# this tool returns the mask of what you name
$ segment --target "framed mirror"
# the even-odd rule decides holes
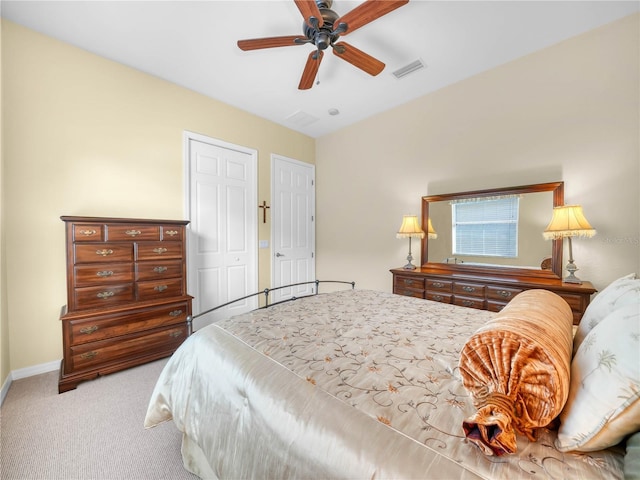
[[[564,182],[547,183],[427,196],[422,197],[422,227],[425,232],[429,232],[429,220],[431,220],[432,235],[427,235],[422,241],[422,267],[445,269],[454,273],[485,274],[507,273],[525,276],[562,279],[562,239],[546,241],[541,234],[551,219],[553,207],[564,205]],[[509,207],[508,221],[496,217],[496,212]],[[508,236],[510,245],[504,249],[495,247],[496,242],[502,242]],[[508,233],[504,229],[504,222],[510,223]],[[493,230],[499,228],[499,233]]]

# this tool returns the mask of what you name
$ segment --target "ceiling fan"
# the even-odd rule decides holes
[[[343,41],[337,42],[340,37],[346,35],[388,13],[408,3],[410,0],[367,0],[344,15],[340,16],[331,9],[333,0],[293,0],[304,18],[303,29],[303,35],[295,35],[238,40],[238,47],[244,51],[278,47],[312,44],[317,48],[309,54],[298,88],[302,90],[311,89],[326,48],[331,47],[335,55],[373,76],[379,74],[385,67],[384,63]]]

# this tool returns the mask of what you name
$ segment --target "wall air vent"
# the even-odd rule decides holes
[[[414,72],[424,68],[426,66],[420,58],[392,72],[393,75],[398,79],[402,78]]]

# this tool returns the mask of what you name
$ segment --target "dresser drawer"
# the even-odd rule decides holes
[[[182,278],[173,278],[154,281],[149,281],[139,282],[136,284],[138,300],[147,300],[152,299],[174,297],[183,295],[183,282]]]
[[[78,242],[99,242],[104,241],[103,232],[103,226],[98,224],[88,225],[78,224],[74,224],[72,229],[73,233],[73,241]]]
[[[182,242],[145,242],[136,244],[136,260],[142,260],[177,259],[182,258],[183,249],[182,248]]]
[[[182,241],[184,237],[184,228],[170,225],[161,225],[161,239],[164,241]]]
[[[503,302],[497,301],[489,300],[488,299],[486,308],[488,311],[497,312],[501,311],[508,303],[509,302]]]
[[[105,263],[133,261],[133,244],[100,243],[98,244],[78,244],[74,245],[74,264],[85,263]]]
[[[452,288],[453,282],[445,280],[428,278],[426,280],[426,287],[428,291],[452,292]]]
[[[99,264],[85,265],[76,265],[74,268],[74,274],[75,286],[79,287],[86,286],[94,286],[99,284],[112,283],[124,283],[133,282],[134,278],[134,269],[132,263],[125,263],[119,264],[115,263],[108,265]]]
[[[396,288],[394,291],[395,294],[406,296],[423,299],[424,298],[424,291],[422,290],[415,290],[399,288]]]
[[[117,241],[145,240],[156,241],[160,240],[160,226],[138,225],[133,224],[129,225],[112,225],[108,224],[106,228],[107,230],[107,240],[112,242]]]
[[[86,343],[148,330],[182,323],[186,323],[186,319],[190,309],[186,302],[181,302],[139,311],[129,314],[107,314],[99,316],[94,316],[89,319],[70,320],[66,326],[69,330],[70,345],[74,346]]]
[[[486,288],[486,295],[487,299],[495,300],[504,302],[508,302],[524,290],[515,288],[509,288],[497,286],[488,285]]]
[[[136,262],[136,280],[151,280],[176,277],[181,277],[183,273],[183,264],[181,260],[171,260],[167,261],[154,261]]]
[[[457,282],[453,282],[453,290],[454,294],[460,294],[464,296],[479,297],[485,297],[485,285],[473,283]],[[473,308],[478,308],[477,306]]]
[[[583,295],[570,293],[571,292],[555,292],[565,300],[569,305],[572,310],[574,321],[574,325],[577,325],[580,321],[582,317],[583,313],[589,305],[589,299]]]
[[[485,309],[485,303],[484,298],[477,298],[460,296],[456,295],[453,302],[456,306],[457,305],[470,308],[481,309]]]
[[[555,292],[565,300],[569,305],[573,311],[579,311],[582,307],[583,301],[583,297],[577,294],[566,293],[562,292]]]
[[[87,343],[70,347],[70,357],[65,359],[65,368],[70,372],[74,370],[84,370],[97,367],[106,368],[111,363],[121,362],[128,359],[138,359],[144,355],[156,355],[162,351],[170,352],[176,349],[188,336],[188,328],[186,324],[166,327],[146,332],[141,332],[124,337]]]
[[[436,292],[427,291],[426,295],[426,299],[443,303],[451,303],[453,295],[452,294]]]
[[[420,290],[420,291],[424,290],[424,278],[417,278],[409,276],[397,276],[395,279],[395,288],[400,289],[407,289]]]
[[[84,309],[109,307],[115,305],[134,301],[134,290],[133,283],[124,284],[104,285],[93,287],[81,287],[75,289],[75,300],[74,309]]]

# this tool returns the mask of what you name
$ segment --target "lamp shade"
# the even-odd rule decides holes
[[[427,236],[429,239],[433,239],[437,238],[437,234],[433,227],[430,217],[428,220],[428,227]]]
[[[554,239],[566,237],[576,237],[574,236],[590,237],[594,236],[596,232],[586,219],[583,213],[582,207],[578,205],[566,205],[564,206],[554,207],[553,212],[552,220],[543,232],[544,239]]]
[[[396,235],[397,238],[424,238],[425,233],[420,226],[418,219],[416,215],[404,215],[402,224],[399,230]]]

